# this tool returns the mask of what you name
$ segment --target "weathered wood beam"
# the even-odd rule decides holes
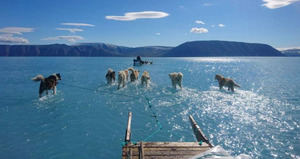
[[[144,146],[143,142],[140,142],[139,153],[139,159],[144,159]]]
[[[125,136],[125,140],[126,144],[128,142],[130,142],[131,138],[131,126],[132,112],[129,112],[128,115],[128,120],[126,132]]]
[[[213,147],[213,146],[209,141],[200,128],[194,119],[190,114],[189,117],[193,131],[196,138],[198,142],[202,142],[201,141],[205,142],[210,146],[208,147]]]

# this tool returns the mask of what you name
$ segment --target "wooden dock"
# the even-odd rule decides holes
[[[142,142],[132,143],[130,139],[131,137],[131,125],[132,113],[129,111],[127,127],[125,137],[125,144],[122,148],[122,159],[175,159],[173,158],[180,159],[185,159],[199,154],[208,150],[213,147],[213,146],[205,136],[198,125],[195,121],[191,115],[189,116],[190,120],[193,130],[195,136],[198,142]]]

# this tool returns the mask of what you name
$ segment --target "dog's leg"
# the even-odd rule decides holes
[[[232,84],[231,89],[231,91],[234,92],[234,86]]]
[[[142,82],[143,87],[146,81],[144,79],[141,80]]]
[[[121,82],[119,80],[118,82],[118,88],[116,89],[120,89]]]
[[[220,82],[219,85],[219,89],[221,90],[223,86]]]
[[[176,84],[174,80],[172,79],[171,78],[172,86],[172,87],[176,89]]]
[[[182,85],[180,81],[178,84],[181,89],[182,89]]]
[[[54,86],[53,91],[54,96],[56,93],[56,86]]]
[[[40,85],[39,92],[39,96],[41,99],[43,91],[42,86],[43,85]]]

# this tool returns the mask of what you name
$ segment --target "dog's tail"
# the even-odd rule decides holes
[[[43,81],[45,78],[44,79],[43,75],[38,75],[35,77],[31,79],[34,81]]]
[[[240,87],[237,83],[235,83],[234,81],[234,86],[241,88]]]
[[[127,69],[130,71],[133,72],[136,71],[131,67]]]

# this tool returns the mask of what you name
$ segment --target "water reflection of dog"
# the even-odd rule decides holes
[[[224,78],[222,75],[216,74],[215,79],[216,80],[218,80],[219,85],[219,89],[222,89],[224,85],[225,86],[228,87],[228,90],[232,90],[230,91],[234,92],[234,87],[240,87],[239,85],[235,83],[232,79],[228,78]]]
[[[46,94],[48,94],[48,90],[53,90],[53,94],[56,94],[56,85],[58,84],[58,80],[61,80],[61,77],[59,73],[54,74],[49,76],[50,77],[44,78],[43,75],[38,75],[35,77],[31,79],[34,81],[42,81],[40,82],[39,93],[39,97],[41,97],[43,92],[46,91]]]

